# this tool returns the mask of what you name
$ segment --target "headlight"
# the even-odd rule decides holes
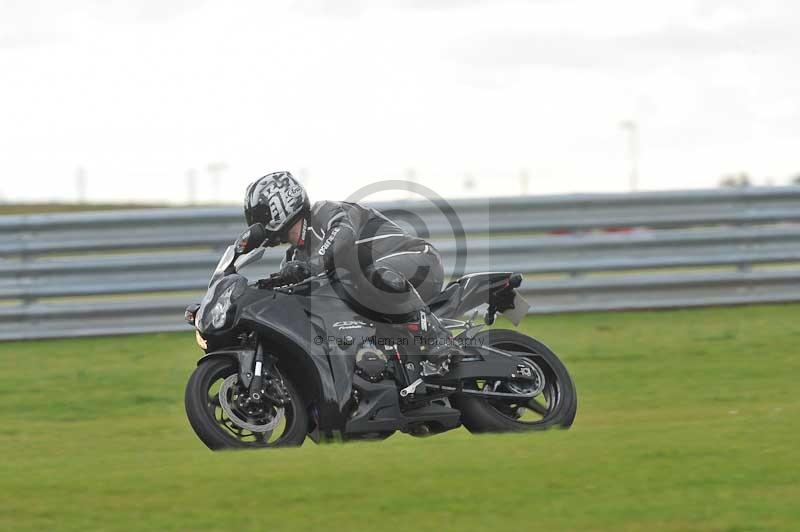
[[[246,279],[236,274],[232,274],[221,279],[210,286],[195,317],[195,328],[203,335],[212,334],[216,331],[220,331],[232,325],[230,321],[235,313],[236,301],[245,291],[247,287]]]
[[[219,329],[225,326],[227,319],[228,312],[231,306],[231,299],[236,285],[232,285],[224,290],[216,303],[212,308],[210,312],[211,323],[214,328]]]
[[[196,341],[199,347],[204,350],[207,350],[208,345],[206,340],[202,337],[199,331],[195,330],[196,336]]]

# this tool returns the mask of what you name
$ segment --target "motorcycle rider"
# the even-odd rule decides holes
[[[407,232],[376,210],[350,202],[319,201],[311,205],[305,189],[289,172],[281,171],[262,176],[247,187],[243,209],[248,225],[261,222],[269,235],[264,245],[270,247],[286,243],[292,244],[287,251],[278,276],[280,281],[287,284],[297,283],[311,276],[324,272],[350,273],[350,285],[355,289],[344,295],[349,304],[362,314],[368,313],[393,323],[410,323],[409,330],[419,329],[418,346],[428,360],[422,362],[424,374],[443,374],[448,371],[453,338],[425,304],[441,291],[444,276],[441,258],[433,245]]]

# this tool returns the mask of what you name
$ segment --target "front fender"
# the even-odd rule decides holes
[[[197,363],[198,366],[206,361],[223,358],[229,358],[237,362],[239,369],[239,381],[244,387],[249,387],[252,377],[252,372],[253,362],[255,354],[255,350],[251,349],[225,349],[208,353],[199,359]]]

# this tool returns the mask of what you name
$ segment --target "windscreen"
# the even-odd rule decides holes
[[[235,256],[235,249],[233,244],[226,249],[216,267],[212,276],[209,286],[224,276],[225,271],[231,264]]]

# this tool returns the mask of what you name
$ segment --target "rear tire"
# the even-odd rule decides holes
[[[451,399],[452,404],[461,411],[462,424],[472,433],[542,430],[554,427],[568,428],[572,425],[577,411],[577,398],[575,386],[565,366],[554,353],[541,342],[515,331],[503,330],[489,330],[475,336],[475,341],[485,346],[527,352],[531,354],[528,358],[535,362],[545,373],[546,388],[542,395],[547,397],[546,411],[541,411],[542,419],[532,422],[526,422],[516,419],[512,413],[517,411],[520,407],[510,405],[506,406],[502,401],[486,399],[466,394],[455,394]]]
[[[218,402],[214,404],[214,394],[209,392],[216,383],[238,372],[238,362],[233,359],[225,357],[212,359],[202,362],[194,371],[187,384],[185,394],[185,409],[192,428],[203,443],[212,450],[243,448],[267,448],[287,446],[300,446],[304,442],[309,424],[309,418],[302,398],[293,383],[283,376],[283,384],[292,400],[284,407],[285,419],[282,432],[276,439],[259,441],[257,435],[238,437],[225,426],[218,417],[221,408]]]

